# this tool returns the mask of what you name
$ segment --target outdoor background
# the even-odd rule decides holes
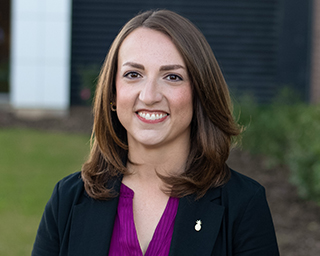
[[[7,256],[30,255],[38,225],[45,205],[50,196],[56,182],[67,175],[80,170],[89,150],[89,142],[92,120],[90,107],[72,107],[68,118],[62,119],[22,120],[15,117],[12,113],[0,110],[0,228],[0,255]],[[298,187],[291,182],[293,172],[286,164],[278,163],[263,155],[250,153],[250,149],[243,149],[239,148],[232,151],[228,162],[230,167],[255,179],[265,186],[270,207],[272,212],[279,245],[282,256],[315,256],[320,254],[320,221],[319,190],[317,200],[303,199],[299,194]],[[259,131],[259,137],[247,139],[244,132],[242,147],[247,143],[262,139],[264,145],[273,146],[267,142],[274,134],[269,136],[270,129]],[[252,133],[255,116],[252,116],[252,121],[246,133]],[[319,166],[319,151],[316,160]],[[319,178],[315,183],[320,184]],[[283,147],[282,140],[279,147]],[[312,140],[307,143],[312,145]],[[305,154],[300,151],[299,155]]]
[[[320,254],[320,8],[320,0],[160,0],[156,1],[138,0],[0,0],[0,256],[30,255],[41,215],[57,181],[69,174],[80,171],[90,149],[89,141],[92,125],[91,103],[99,70],[114,37],[125,22],[140,11],[149,9],[166,8],[177,12],[193,21],[206,36],[217,58],[230,89],[234,105],[234,117],[244,128],[242,139],[231,152],[228,162],[230,167],[255,179],[265,187],[275,226],[280,250],[282,256],[315,256]]]

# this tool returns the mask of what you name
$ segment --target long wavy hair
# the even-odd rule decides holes
[[[127,173],[126,164],[128,152],[127,133],[119,121],[116,112],[112,111],[110,103],[116,99],[116,92],[115,79],[117,71],[118,54],[120,46],[126,37],[137,28],[144,27],[158,31],[170,37],[172,41],[182,56],[187,68],[193,92],[193,118],[191,122],[190,150],[185,170],[182,174],[174,176],[160,176],[168,188],[167,192],[172,196],[181,197],[195,193],[198,198],[202,197],[208,189],[226,184],[230,176],[230,171],[226,164],[228,158],[233,137],[240,134],[241,129],[234,120],[232,113],[232,106],[228,88],[218,64],[209,44],[203,35],[190,21],[174,12],[167,10],[157,10],[144,12],[136,16],[126,23],[113,42],[100,73],[95,95],[93,112],[94,116],[94,121],[90,156],[83,166],[82,173],[85,189],[89,196],[96,199],[105,200],[118,195],[113,188],[113,181]]]

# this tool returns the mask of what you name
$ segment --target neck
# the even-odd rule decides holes
[[[133,165],[128,162],[128,169],[133,175],[137,175],[141,180],[146,179],[147,181],[158,180],[157,172],[162,175],[176,175],[184,171],[187,158],[189,154],[190,145],[189,141],[185,143],[177,143],[173,145],[168,146],[164,146],[157,148],[152,148],[141,145],[130,147],[129,143],[129,158]]]

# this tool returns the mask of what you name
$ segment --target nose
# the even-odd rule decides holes
[[[162,97],[162,94],[158,85],[155,79],[150,80],[146,81],[146,82],[140,92],[139,96],[139,100],[143,102],[144,104],[148,105],[152,105],[156,103],[161,101]]]

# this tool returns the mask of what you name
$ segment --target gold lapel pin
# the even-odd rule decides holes
[[[201,220],[197,220],[196,222],[195,229],[196,231],[200,231],[201,230],[201,226],[202,224]]]

